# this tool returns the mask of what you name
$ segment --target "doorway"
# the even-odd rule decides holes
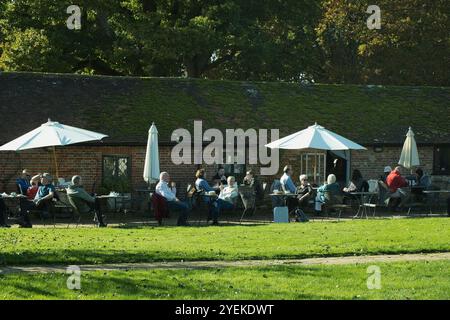
[[[331,174],[335,175],[339,184],[343,187],[347,185],[349,169],[349,151],[328,151],[326,156],[327,162],[326,169],[327,175]]]

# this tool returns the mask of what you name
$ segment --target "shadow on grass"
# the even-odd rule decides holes
[[[309,299],[332,299],[331,292],[320,292],[308,293],[298,287],[303,277],[309,282],[334,282],[335,273],[316,268],[306,267],[297,268],[289,267],[273,267],[269,268],[254,268],[243,270],[238,268],[209,270],[153,270],[130,272],[124,271],[102,272],[88,272],[82,273],[82,291],[73,291],[66,288],[67,274],[51,274],[39,275],[35,274],[0,276],[7,280],[6,291],[11,293],[17,299],[28,299],[34,295],[39,295],[49,299],[57,298],[62,299],[151,299],[160,300],[183,299],[227,299],[231,300],[254,299]],[[294,276],[297,281],[297,287],[285,285],[292,282]]]

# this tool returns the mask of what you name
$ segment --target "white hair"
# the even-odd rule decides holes
[[[300,175],[300,179],[299,177],[300,181],[305,180],[309,179],[307,178],[309,177],[305,174],[301,174],[303,175]]]
[[[74,185],[79,183],[81,179],[81,176],[77,175],[76,175],[72,177],[72,184],[74,184]]]
[[[53,180],[53,178],[49,173],[45,173],[41,176],[46,179],[50,182],[54,181]]]
[[[330,174],[327,179],[327,183],[329,184],[333,184],[335,183],[337,179],[335,175],[334,174]]]
[[[160,175],[160,181],[163,181],[165,176],[170,174],[167,173],[169,172],[161,172]]]

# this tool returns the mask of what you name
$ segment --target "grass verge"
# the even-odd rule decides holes
[[[67,289],[67,274],[18,274],[0,275],[0,299],[123,299],[183,299],[257,300],[278,299],[294,300],[309,299],[392,299],[396,300],[417,299],[450,299],[450,261],[434,261],[432,262],[410,262],[377,264],[381,272],[381,290],[369,290],[367,286],[368,272],[368,265],[310,266],[290,266],[212,269],[188,270],[150,270],[146,271],[82,272],[81,277],[81,291],[74,291]]]
[[[122,229],[118,228],[96,229],[89,228],[67,229],[0,229],[0,265],[53,264],[91,264],[172,261],[268,259],[283,259],[334,256],[442,252],[450,252],[450,218],[428,218],[423,219],[373,220],[358,220],[335,223],[329,222],[321,223],[251,226],[207,227],[174,228],[170,227]]]

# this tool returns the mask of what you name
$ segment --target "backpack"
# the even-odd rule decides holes
[[[305,223],[310,221],[309,220],[306,215],[302,210],[298,208],[298,209],[295,210],[295,212],[296,220],[299,222]]]

